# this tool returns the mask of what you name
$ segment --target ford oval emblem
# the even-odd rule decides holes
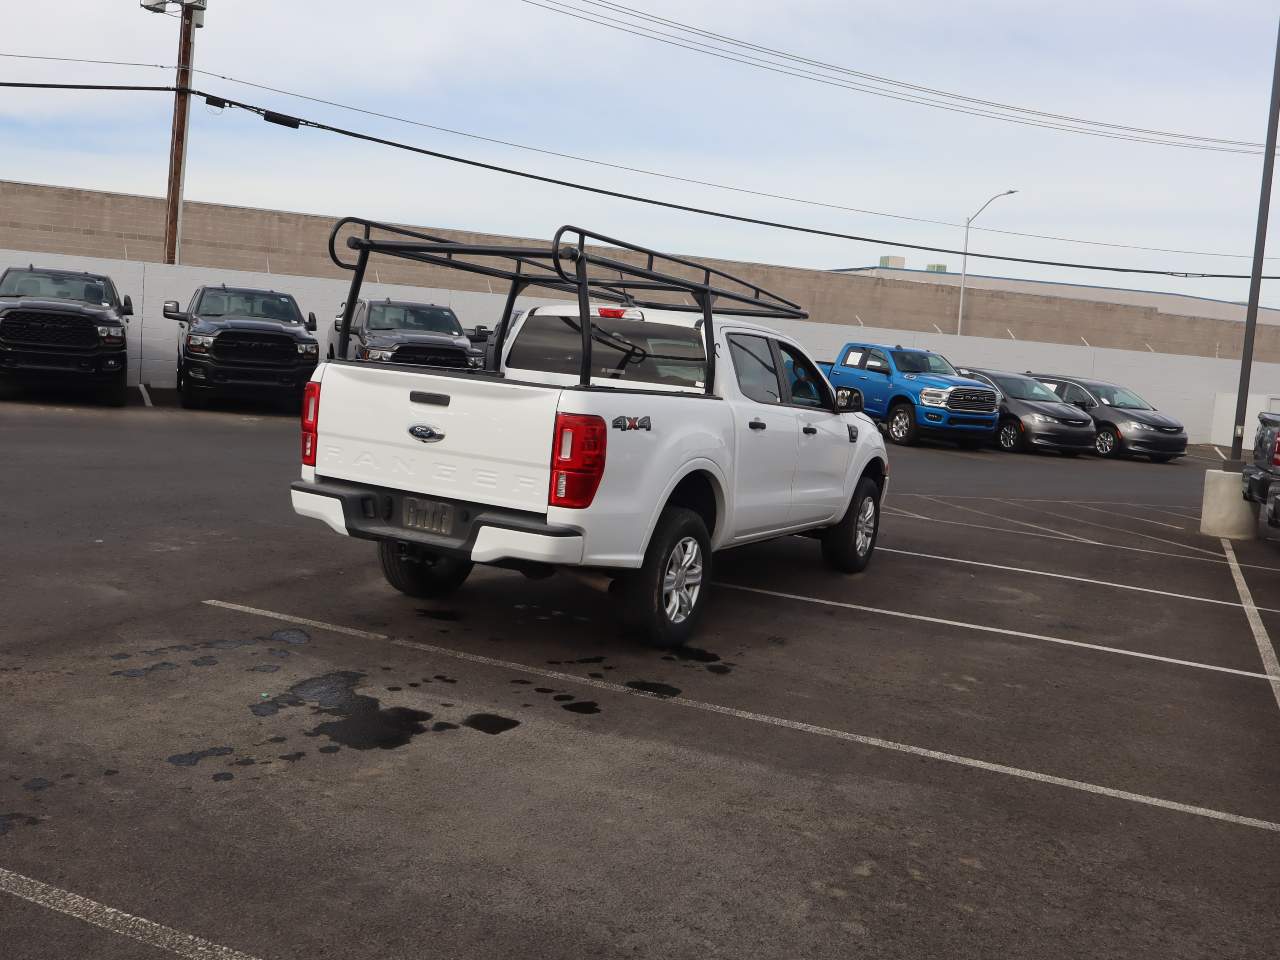
[[[432,443],[442,441],[445,437],[445,433],[432,426],[425,424],[415,424],[408,429],[409,434],[416,439],[425,443]]]

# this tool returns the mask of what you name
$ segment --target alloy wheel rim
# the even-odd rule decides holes
[[[860,504],[855,525],[855,550],[860,557],[865,557],[869,552],[874,539],[876,524],[876,505],[874,499],[868,495]]]
[[[703,561],[701,547],[694,537],[685,537],[676,543],[668,557],[663,583],[663,602],[667,617],[674,624],[681,624],[691,616],[700,594],[703,575]]]
[[[1002,446],[1006,449],[1011,449],[1016,445],[1017,435],[1016,428],[1011,424],[1006,424],[1002,429],[1000,435],[1000,441]]]
[[[892,436],[896,439],[901,439],[905,437],[908,429],[907,415],[904,411],[900,411],[894,415],[890,431]]]
[[[1095,445],[1098,453],[1105,456],[1110,454],[1114,446],[1114,440],[1109,431],[1102,431],[1097,434]]]

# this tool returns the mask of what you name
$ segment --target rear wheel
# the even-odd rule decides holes
[[[1010,418],[1001,421],[997,433],[997,442],[1001,450],[1007,452],[1018,452],[1025,449],[1025,440],[1019,422]]]
[[[1119,442],[1115,429],[1109,426],[1099,427],[1096,435],[1094,448],[1097,455],[1103,458],[1112,458],[1118,454]]]
[[[410,551],[397,542],[381,541],[379,545],[379,557],[384,576],[390,585],[407,596],[418,598],[437,598],[453,593],[463,584],[473,569],[471,561],[424,552]]]
[[[823,559],[829,567],[839,572],[851,574],[860,572],[866,568],[873,554],[878,533],[880,488],[873,479],[864,476],[859,482],[844,515],[839,523],[823,531],[821,537]]]
[[[890,441],[898,445],[909,446],[916,442],[918,434],[914,408],[910,403],[900,402],[892,407],[890,411],[887,430]]]
[[[670,506],[663,512],[652,537],[641,568],[618,582],[623,599],[623,614],[626,625],[643,643],[660,648],[672,648],[682,646],[694,633],[705,606],[706,586],[711,570],[711,551],[709,535],[701,516],[687,508]]]

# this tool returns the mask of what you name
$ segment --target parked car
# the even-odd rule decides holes
[[[1253,446],[1253,463],[1245,465],[1242,474],[1243,495],[1245,499],[1260,504],[1264,516],[1272,527],[1280,527],[1280,413],[1260,412],[1259,423]]]
[[[479,369],[484,363],[484,350],[473,346],[473,340],[463,329],[455,313],[448,307],[434,304],[387,300],[358,300],[354,309],[347,352],[348,359]],[[341,320],[340,316],[335,322],[329,353],[331,359],[335,356]]]
[[[185,313],[174,300],[164,303],[164,316],[180,323],[177,363],[177,379],[181,405],[190,408],[203,406],[210,398],[224,396],[299,398],[318,361],[319,345],[311,333],[316,330],[316,317],[310,313],[305,321],[293,296],[271,290],[206,286],[196,290]]]
[[[18,384],[56,383],[90,385],[104,402],[123,407],[127,399],[127,318],[134,313],[130,296],[121,299],[112,280],[103,275],[34,267],[8,268],[0,277],[0,379]]]
[[[862,393],[866,414],[885,425],[890,441],[900,445],[912,445],[923,435],[954,441],[965,448],[978,448],[993,439],[998,417],[998,395],[987,383],[961,376],[943,356],[926,350],[861,343],[846,343],[834,364],[820,364],[833,386],[857,388]]]
[[[1075,456],[1094,447],[1096,432],[1092,419],[1078,408],[1064,403],[1059,396],[1039,381],[1027,375],[982,369],[959,367],[958,372],[963,376],[978,380],[996,389],[999,395],[999,419],[994,441],[1001,449],[1010,452],[1040,449],[1055,450],[1065,456]]]
[[[1169,462],[1185,454],[1187,443],[1187,435],[1182,423],[1159,412],[1134,392],[1122,386],[1102,381],[1050,374],[1027,373],[1055,392],[1062,400],[1088,413],[1094,422],[1096,430],[1094,453],[1103,458],[1140,454],[1157,463]]]
[[[563,290],[576,282],[582,298],[527,310],[513,325],[505,315],[495,332],[500,348],[490,369],[466,370],[378,362],[324,364],[316,371],[304,404],[302,478],[291,487],[295,512],[325,522],[338,533],[376,541],[384,576],[393,587],[410,596],[442,596],[460,587],[476,563],[515,568],[537,578],[558,568],[584,568],[610,577],[625,621],[654,646],[678,646],[691,636],[706,603],[715,551],[796,533],[816,536],[827,564],[845,573],[863,570],[872,558],[888,471],[884,443],[869,420],[858,414],[858,392],[832,389],[800,346],[788,337],[735,315],[645,298],[675,293],[696,296],[761,316],[806,317],[797,306],[737,279],[682,259],[674,262],[702,281],[667,272],[662,254],[627,246],[646,257],[647,269],[606,258],[588,243],[623,244],[584,233],[580,247],[551,246],[508,252],[512,285],[530,283],[520,268],[556,263],[545,284]],[[398,227],[390,249],[356,238],[363,251],[429,255],[437,241],[409,244]],[[568,255],[609,276],[597,285],[557,265]],[[449,265],[465,270],[465,252],[452,245]],[[737,300],[710,282],[742,284]],[[631,281],[637,284],[636,299],[617,304]],[[486,277],[496,269],[486,254]]]

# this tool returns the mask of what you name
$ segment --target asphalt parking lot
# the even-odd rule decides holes
[[[448,603],[413,602],[384,585],[372,548],[291,514],[287,485],[297,474],[297,421],[258,410],[104,409],[39,401],[0,406],[0,608],[0,953],[12,958],[208,958],[841,957],[1269,957],[1280,935],[1280,685],[1267,679],[1265,640],[1280,638],[1280,542],[1221,543],[1196,532],[1204,458],[1157,464],[893,448],[891,489],[873,568],[855,579],[827,573],[813,541],[796,538],[722,554],[699,648],[676,656],[637,648],[617,635],[607,595],[569,576],[539,582],[483,569]],[[1240,583],[1258,608],[1252,624]]]

